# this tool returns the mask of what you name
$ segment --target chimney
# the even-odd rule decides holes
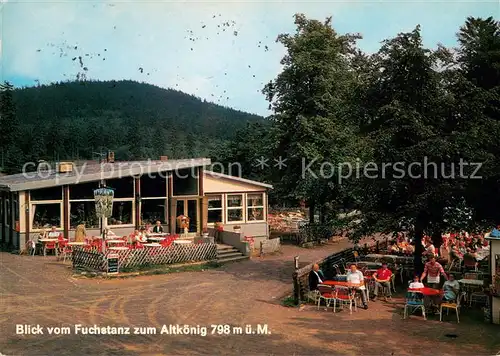
[[[107,162],[112,163],[116,162],[115,161],[115,155],[113,151],[108,151],[107,158]]]
[[[160,161],[168,161],[168,156],[160,156]]]

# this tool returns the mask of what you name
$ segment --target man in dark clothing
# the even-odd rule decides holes
[[[319,270],[319,266],[318,264],[314,264],[312,270],[309,275],[309,287],[310,291],[313,291],[319,289],[317,288],[318,284],[322,284],[325,278],[324,279],[323,273]]]

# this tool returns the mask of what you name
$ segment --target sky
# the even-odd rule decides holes
[[[1,11],[0,22],[0,81],[6,80],[18,87],[76,79],[77,73],[84,73],[88,79],[109,80],[129,79],[179,90],[222,105],[261,115],[269,115],[268,105],[261,91],[264,84],[275,78],[281,69],[280,60],[284,54],[284,48],[274,41],[279,33],[294,33],[293,15],[297,12],[318,20],[333,16],[333,27],[340,33],[360,33],[363,37],[358,46],[366,52],[376,52],[382,40],[413,29],[420,23],[425,45],[432,48],[441,43],[447,46],[456,46],[455,34],[468,16],[500,18],[500,0],[442,1],[270,1],[149,1],[145,0],[125,1],[86,1],[58,0],[48,1],[0,0]]]

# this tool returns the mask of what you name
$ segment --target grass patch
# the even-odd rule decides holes
[[[213,262],[206,263],[198,264],[176,265],[145,265],[134,267],[124,268],[120,269],[120,273],[146,272],[150,272],[150,274],[161,274],[179,272],[193,272],[216,268],[220,267],[220,264]]]
[[[284,298],[283,298],[281,302],[281,305],[285,307],[297,307],[297,305],[293,296],[288,296]]]

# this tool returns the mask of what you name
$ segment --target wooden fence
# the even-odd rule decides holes
[[[269,253],[273,253],[279,251],[281,247],[280,238],[273,238],[275,239],[270,239],[261,241],[260,246],[260,256],[262,256]]]
[[[119,255],[119,268],[130,268],[151,265],[158,265],[191,262],[211,261],[217,259],[217,245],[214,243],[203,243],[201,244],[173,245],[166,247],[160,247],[137,249],[129,249],[121,251],[112,251],[108,250],[106,254],[112,253]],[[73,261],[73,267],[76,268],[98,271],[106,271],[106,255],[100,252],[87,251],[82,248],[75,248],[72,255]]]

